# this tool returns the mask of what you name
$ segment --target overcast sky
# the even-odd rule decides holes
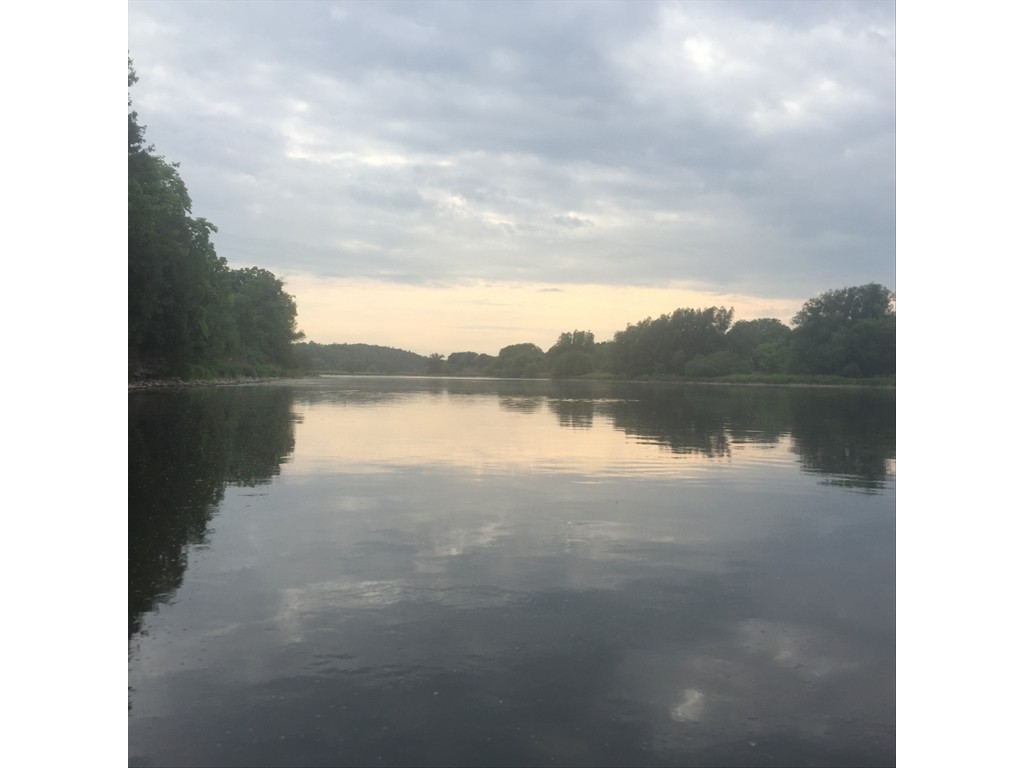
[[[600,341],[630,323],[684,306],[735,305],[738,319],[773,315],[787,322],[805,300],[827,289],[878,281],[895,290],[895,4],[884,2],[534,3],[129,2],[129,51],[141,81],[131,90],[136,111],[158,153],[177,163],[193,199],[193,212],[219,227],[214,244],[231,266],[261,265],[282,278],[299,305],[299,325],[315,342],[375,342],[426,353],[472,350],[494,354],[504,345],[529,340],[547,349],[563,330],[591,329]]]

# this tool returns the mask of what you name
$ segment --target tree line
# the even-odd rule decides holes
[[[304,335],[296,329],[296,304],[273,273],[257,267],[233,269],[216,252],[210,238],[217,228],[206,219],[192,216],[192,202],[176,163],[169,162],[144,141],[145,130],[132,107],[130,89],[138,79],[129,58],[128,75],[128,343],[129,377],[226,375],[279,372],[296,367],[293,343]]]
[[[564,331],[546,352],[534,343],[518,343],[501,348],[497,356],[468,351],[422,356],[408,351],[370,345],[297,343],[297,357],[308,369],[344,373],[374,373],[522,378],[610,378],[649,379],[668,378],[707,379],[747,375],[830,376],[857,379],[894,377],[896,370],[896,330],[895,295],[879,283],[870,284],[827,291],[805,303],[792,321],[792,328],[773,318],[733,321],[734,311],[723,307],[681,308],[655,318],[648,317],[615,333],[611,340],[596,342],[592,331]]]

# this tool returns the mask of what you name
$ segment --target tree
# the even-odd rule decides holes
[[[485,375],[492,363],[497,359],[493,356],[469,351],[451,353],[448,357],[446,367],[448,373],[454,375]]]
[[[444,372],[445,362],[445,355],[438,353],[433,353],[428,357],[427,366],[427,373],[433,375],[439,375]]]
[[[595,348],[594,334],[590,331],[585,331],[575,330],[572,332],[565,332],[561,334],[555,345],[548,350],[548,355],[557,355],[566,353],[574,350],[586,353],[591,351]]]
[[[292,366],[292,342],[303,335],[295,329],[296,308],[293,298],[284,292],[282,283],[270,272],[257,268],[230,270],[225,260],[217,255],[211,238],[217,227],[205,219],[192,216],[192,203],[177,164],[169,162],[144,143],[145,127],[140,125],[128,91],[128,351],[130,372],[146,369],[154,373],[188,375],[195,366],[236,362]],[[139,80],[129,59],[128,88]]]
[[[498,358],[492,363],[491,370],[492,375],[509,378],[535,378],[543,375],[548,370],[544,353],[537,345],[530,343],[521,343],[504,347],[499,352]]]
[[[224,316],[223,295],[218,296],[220,279],[226,269],[226,263],[216,255],[209,236],[217,229],[205,219],[191,217],[191,200],[176,166],[144,149],[133,152],[130,144],[128,162],[128,241],[129,349],[137,355],[166,358],[174,365],[220,349],[213,332],[215,321]]]
[[[584,375],[594,370],[595,366],[595,347],[594,334],[590,331],[575,331],[561,333],[556,343],[547,352],[548,363],[551,376],[555,378],[565,378]]]
[[[129,157],[142,151],[145,128],[138,124],[138,119],[137,112],[133,110],[128,112],[128,145]],[[131,58],[129,56],[128,65],[128,85],[129,89],[138,81]],[[129,91],[128,103],[129,109],[132,105],[132,99]]]
[[[866,285],[826,291],[815,298],[808,300],[793,319],[794,324],[800,329],[816,324],[822,324],[832,329],[861,320],[869,320],[895,315],[895,294],[880,284],[871,283]]]
[[[296,329],[297,310],[293,297],[283,291],[283,282],[266,269],[251,267],[231,270],[229,280],[234,318],[234,330],[239,344],[238,351],[256,362],[265,362],[287,367],[294,365],[292,343],[304,338],[304,334]]]
[[[752,367],[752,362],[748,359],[743,358],[731,349],[724,349],[705,355],[697,355],[685,364],[684,373],[687,378],[714,378],[736,373],[749,373]]]
[[[826,374],[852,376],[863,376],[895,373],[895,294],[877,282],[861,286],[827,291],[805,303],[793,320],[795,326],[791,338],[791,369],[797,373]]]
[[[680,308],[670,314],[664,314],[655,320],[648,318],[615,334],[611,357],[612,368],[617,373],[629,376],[651,375],[655,376],[672,375],[679,376],[684,374],[686,364],[694,358],[721,350],[726,346],[725,335],[730,326],[734,311],[723,307],[711,307],[703,309]]]
[[[727,333],[726,338],[730,350],[734,352],[744,361],[748,361],[751,369],[761,373],[781,373],[787,366],[789,337],[792,330],[775,318],[760,318],[749,321],[737,321]]]

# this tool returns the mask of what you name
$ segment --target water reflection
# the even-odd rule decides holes
[[[537,396],[511,395],[504,394],[499,396],[498,403],[502,409],[509,411],[528,414],[537,412],[542,406],[544,402],[544,398]]]
[[[300,410],[329,403],[345,408],[344,429],[327,434],[313,427],[303,434],[311,456],[329,456],[337,466],[381,467],[434,462],[491,471],[503,467],[509,471],[578,471],[601,475],[690,473],[697,464],[662,462],[662,449],[681,460],[748,461],[755,455],[743,448],[774,446],[797,453],[803,470],[821,476],[826,483],[867,492],[879,491],[893,477],[895,453],[895,393],[890,391],[591,382],[560,382],[505,380],[423,379],[386,380],[340,376],[329,388],[306,384],[295,392]],[[504,414],[532,415],[547,410],[554,418],[551,428],[509,420]],[[373,409],[385,407],[390,411],[385,420]],[[528,429],[529,442],[520,439]]]
[[[560,426],[575,429],[589,429],[593,427],[594,416],[596,407],[594,400],[590,399],[573,399],[560,398],[549,400],[549,408],[557,418]]]
[[[824,476],[828,483],[871,491],[881,488],[894,470],[896,438],[895,395],[868,391],[845,393],[822,391],[809,396],[793,399],[791,409],[793,435],[802,466],[808,471]]]
[[[128,736],[132,764],[227,765],[887,765],[895,761],[895,536],[891,475],[877,475],[878,457],[895,457],[893,396],[767,389],[529,382],[351,379],[131,397],[131,560],[131,588],[148,599],[129,606],[130,635],[141,624],[129,670],[133,701]]]
[[[610,416],[615,427],[638,440],[666,446],[675,454],[694,454],[716,459],[730,455],[730,441],[727,429],[729,409],[733,402],[731,394],[718,389],[653,386],[644,395],[607,404],[602,410]]]
[[[227,389],[133,393],[128,399],[129,477],[129,532],[128,613],[129,640],[139,629],[142,616],[160,602],[170,599],[183,581],[190,547],[205,544],[210,520],[228,484],[250,487],[268,483],[279,474],[280,466],[294,448],[294,422],[291,390],[280,388],[242,387]]]

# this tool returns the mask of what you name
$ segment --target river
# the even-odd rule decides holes
[[[138,392],[129,394],[129,759],[131,765],[305,766],[336,765],[895,765],[895,392],[890,391],[668,384],[355,377],[323,377],[243,386]]]

